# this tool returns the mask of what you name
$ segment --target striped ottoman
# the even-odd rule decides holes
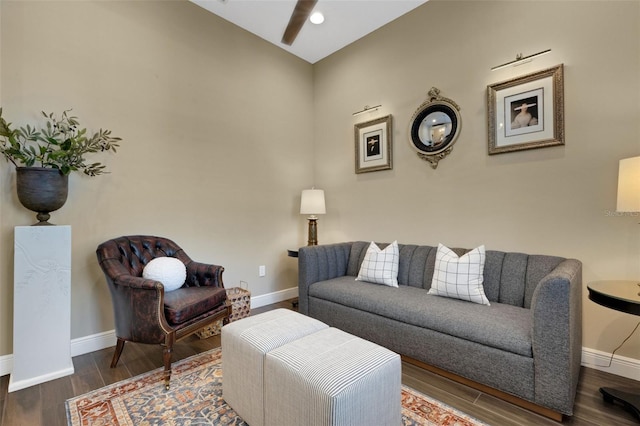
[[[302,337],[328,327],[327,325],[317,320],[287,309],[277,309],[229,323],[223,327],[221,333],[222,361],[224,378],[223,383],[223,399],[251,426],[264,426],[264,360],[267,352]]]
[[[265,363],[265,426],[325,426],[352,425],[399,426],[401,422],[401,361],[399,355],[373,343],[334,328],[328,328],[289,343],[267,353]]]

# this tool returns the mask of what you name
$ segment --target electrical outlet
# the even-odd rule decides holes
[[[259,268],[259,275],[260,277],[264,277],[266,274],[266,266],[264,265],[260,265]]]

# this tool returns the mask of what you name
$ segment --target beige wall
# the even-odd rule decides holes
[[[65,207],[52,214],[52,222],[72,225],[72,339],[113,329],[110,296],[94,255],[97,244],[112,237],[138,232],[171,237],[195,259],[224,265],[226,286],[235,286],[245,280],[254,295],[264,295],[296,286],[296,263],[286,256],[286,249],[303,244],[305,223],[297,211],[301,189],[312,186],[312,66],[186,1],[130,2],[2,1],[1,76],[3,114],[17,125],[36,118],[40,110],[59,111],[71,107],[89,129],[109,128],[124,140],[118,154],[104,158],[112,174],[94,178],[74,174],[70,180],[70,195]],[[35,223],[35,215],[19,205],[15,193],[15,171],[3,160],[0,164],[0,256],[0,355],[12,352],[13,226]],[[267,265],[267,277],[258,278],[258,265]]]
[[[72,338],[112,329],[111,302],[93,252],[98,242],[127,233],[155,233],[175,238],[197,260],[211,260],[224,265],[227,286],[247,280],[255,296],[295,286],[295,266],[283,250],[304,243],[305,223],[296,212],[300,189],[316,184],[326,190],[328,211],[319,222],[320,243],[357,239],[473,247],[485,243],[488,248],[575,257],[584,262],[584,281],[640,278],[640,229],[637,217],[607,215],[614,210],[618,159],[640,154],[640,2],[430,2],[332,56],[312,66],[186,2],[0,2],[0,104],[14,123],[32,119],[40,109],[60,111],[71,106],[89,128],[107,127],[126,140],[118,154],[105,160],[113,174],[93,179],[73,175],[69,200],[52,221],[73,226]],[[487,156],[485,86],[559,63],[565,63],[566,146],[491,156]],[[433,85],[462,106],[462,132],[452,154],[433,171],[408,145],[407,122]],[[13,226],[32,224],[35,216],[17,203],[13,169],[0,162],[0,354],[11,354]],[[358,175],[354,173],[353,124],[386,114],[394,115],[394,170]],[[588,301],[584,290],[584,346],[610,353],[635,325],[634,317],[599,307]],[[492,73],[489,68],[514,57],[549,48],[552,53],[525,65]],[[618,353],[637,359],[640,345],[637,339],[626,344]],[[382,110],[353,118],[351,112],[382,102]],[[267,278],[257,278],[257,266],[267,264]]]
[[[630,333],[639,318],[600,307],[587,299],[586,283],[597,279],[640,279],[640,217],[607,215],[615,209],[618,159],[640,155],[640,2],[542,2],[432,1],[315,65],[315,86],[316,182],[326,191],[328,210],[320,229],[324,241],[369,240],[470,247],[484,244],[490,249],[575,257],[583,262],[584,346],[609,353]],[[565,120],[566,146],[487,156],[486,86],[562,63],[565,67]],[[461,106],[462,131],[452,153],[434,170],[414,153],[408,141],[408,122],[433,85]],[[394,118],[393,170],[356,175],[354,169],[353,124],[389,114]],[[553,52],[525,65],[493,72],[489,68],[513,59],[518,52],[529,54],[550,48]],[[617,353],[638,359],[640,339],[634,338]],[[380,111],[353,117],[364,105],[384,105]]]

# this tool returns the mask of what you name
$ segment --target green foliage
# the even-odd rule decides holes
[[[85,154],[90,154],[111,151],[115,153],[121,138],[111,136],[111,131],[101,129],[91,137],[87,137],[87,128],[81,128],[77,117],[70,115],[71,110],[64,110],[60,117],[42,112],[45,119],[45,125],[39,129],[28,125],[15,129],[11,129],[11,123],[7,123],[2,116],[2,108],[0,108],[0,151],[6,159],[16,166],[55,168],[66,176],[73,171],[81,171],[87,175],[94,176],[106,173],[105,166],[98,162],[88,164],[85,159]]]

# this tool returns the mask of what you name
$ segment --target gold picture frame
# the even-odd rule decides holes
[[[488,155],[560,145],[564,145],[564,88],[563,63],[551,68],[529,74],[506,81],[487,86],[488,131]]]
[[[392,116],[388,115],[383,117],[361,123],[355,124],[354,128],[355,144],[355,174],[392,169]]]

